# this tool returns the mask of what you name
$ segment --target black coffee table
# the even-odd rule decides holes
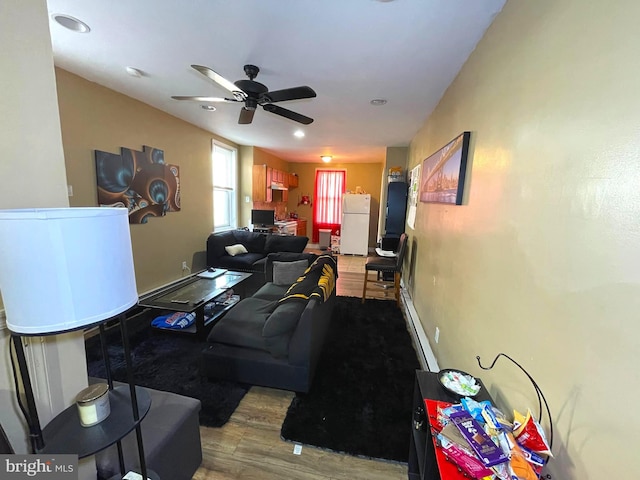
[[[138,305],[143,307],[189,313],[195,312],[196,316],[195,324],[185,329],[168,329],[166,331],[192,333],[204,335],[206,326],[222,316],[233,305],[217,309],[213,316],[205,319],[204,306],[230,289],[238,286],[253,275],[251,273],[231,271],[227,271],[213,278],[203,278],[197,275],[202,272],[186,277],[159,290],[140,297]]]

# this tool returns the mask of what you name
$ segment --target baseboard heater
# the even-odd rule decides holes
[[[409,331],[414,342],[417,348],[418,358],[420,364],[423,370],[434,372],[438,372],[440,370],[438,363],[432,350],[427,336],[421,323],[410,296],[404,286],[401,290],[401,299],[405,306],[405,311],[408,323]]]

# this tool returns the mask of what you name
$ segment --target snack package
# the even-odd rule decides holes
[[[438,407],[437,412],[437,420],[440,425],[445,426],[450,422],[449,417],[453,413],[465,410],[461,404],[455,404],[445,408]]]
[[[512,478],[516,478],[519,480],[538,480],[539,476],[531,464],[530,464],[521,448],[515,441],[511,433],[508,433],[509,439],[513,447],[510,453],[510,458],[509,467]]]
[[[543,429],[533,417],[528,409],[526,417],[514,409],[514,428],[513,433],[518,443],[528,449],[538,453],[553,456],[546,439]]]
[[[508,461],[508,455],[499,448],[493,441],[489,435],[485,432],[477,421],[476,422],[466,410],[461,412],[453,413],[450,417],[451,421],[460,431],[471,447],[484,465],[488,467]]]
[[[493,472],[482,464],[474,455],[469,455],[469,453],[459,447],[456,443],[450,442],[443,435],[438,435],[438,441],[443,450],[443,452],[448,460],[456,464],[465,475],[473,479],[482,479],[491,476]]]

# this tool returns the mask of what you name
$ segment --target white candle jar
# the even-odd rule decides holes
[[[98,424],[109,416],[110,412],[109,396],[108,394],[109,388],[107,383],[97,383],[89,386],[80,392],[76,397],[76,402],[78,409],[81,425],[85,427],[89,427]]]

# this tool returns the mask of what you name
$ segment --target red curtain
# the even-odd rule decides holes
[[[341,223],[342,209],[342,196],[345,191],[346,170],[317,170],[315,181],[315,199],[313,209],[312,243],[319,243],[319,229],[329,229],[333,232],[339,228]]]

